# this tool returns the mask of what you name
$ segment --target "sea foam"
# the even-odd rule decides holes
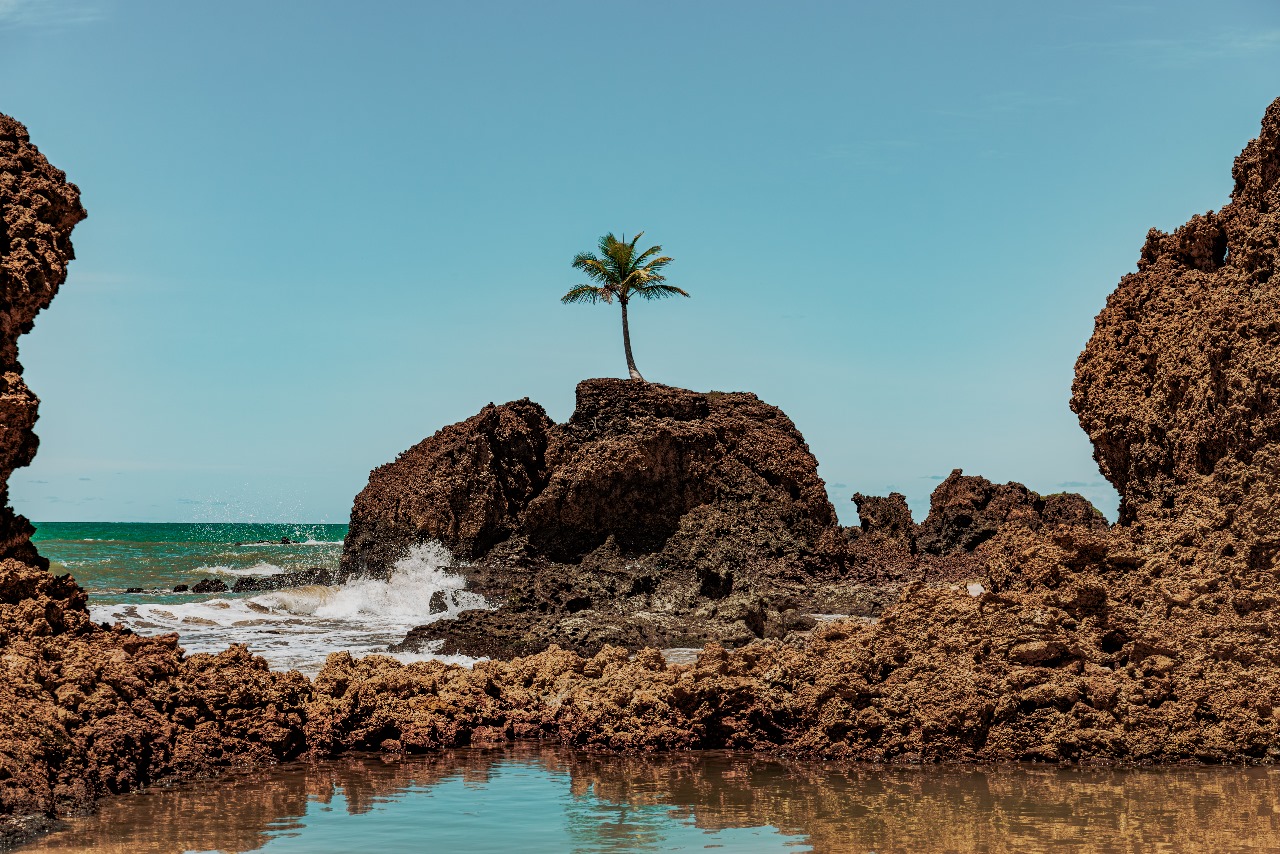
[[[94,621],[120,622],[144,635],[175,631],[187,653],[203,652],[216,653],[232,643],[242,643],[277,667],[316,673],[330,653],[345,650],[356,656],[386,652],[387,646],[401,641],[409,629],[441,619],[455,618],[461,611],[492,607],[481,595],[465,589],[465,579],[451,569],[456,565],[447,548],[434,541],[412,547],[394,566],[387,581],[357,577],[340,586],[313,585],[273,591],[250,597],[225,597],[202,600],[160,603],[128,603],[91,607]],[[471,665],[476,659],[427,653],[395,654],[406,662],[431,659]],[[211,566],[207,571],[233,575],[270,575],[284,571],[263,563],[243,571]]]

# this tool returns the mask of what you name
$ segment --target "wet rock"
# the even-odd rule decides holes
[[[722,506],[752,503],[786,521],[811,545],[836,519],[811,454],[794,425],[778,410],[745,393],[701,393],[647,383],[602,379],[580,382],[577,407],[567,425],[552,425],[541,407],[526,400],[486,408],[477,416],[446,428],[372,473],[369,485],[357,497],[343,556],[344,571],[386,572],[409,544],[436,538],[465,560],[481,557],[502,541],[518,540],[528,555],[556,561],[577,561],[611,539],[622,553],[650,553],[661,550],[693,509],[718,503]]]
[[[225,592],[229,589],[226,583],[220,580],[207,578],[198,582],[191,587],[191,592],[199,594]]]
[[[342,569],[346,575],[385,575],[411,544],[431,539],[443,541],[457,557],[468,559],[478,557],[515,532],[519,516],[533,496],[545,486],[547,475],[545,458],[551,423],[542,407],[525,399],[500,406],[489,405],[471,419],[445,428],[401,454],[395,461],[374,470],[365,489],[356,497],[342,556]]]
[[[188,592],[190,587],[186,584],[178,584],[173,587],[172,592],[177,593]]]
[[[266,576],[240,576],[231,588],[232,592],[238,593],[267,591],[313,585],[332,585],[339,582],[340,574],[338,570],[321,567],[312,567],[307,569]],[[193,592],[207,592],[197,590]]]

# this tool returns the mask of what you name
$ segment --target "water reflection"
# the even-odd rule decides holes
[[[112,799],[96,814],[23,850],[88,850],[142,854],[177,851],[466,851],[579,852],[692,850],[712,846],[732,851],[901,852],[1041,852],[1280,851],[1280,769],[1203,768],[1134,770],[1063,769],[1036,767],[884,769],[844,764],[773,760],[740,754],[623,757],[583,754],[555,748],[519,747],[504,750],[461,750],[391,761],[365,756],[290,766]]]

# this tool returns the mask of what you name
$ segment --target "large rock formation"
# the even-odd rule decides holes
[[[471,419],[445,428],[406,451],[393,462],[376,469],[354,503],[342,559],[343,569],[349,574],[384,574],[404,552],[407,545],[432,538],[447,544],[456,556],[467,560],[480,556],[515,532],[520,514],[547,483],[547,442],[552,424],[542,407],[525,399],[500,406],[489,405]],[[432,472],[432,477],[421,477],[423,471]]]
[[[922,552],[934,555],[952,555],[970,552],[1008,526],[1015,525],[1037,530],[1047,526],[1066,525],[1105,530],[1108,524],[1102,514],[1080,495],[1073,493],[1060,493],[1042,496],[1015,482],[998,485],[980,476],[966,476],[957,468],[936,487],[931,496],[930,514],[915,533],[915,545]]]
[[[408,639],[408,649],[443,640],[447,651],[506,656],[536,651],[554,642],[591,653],[610,643],[637,648],[646,645],[700,645],[710,639],[733,645],[809,625],[794,612],[802,586],[822,577],[839,578],[846,543],[812,455],[795,425],[779,410],[746,393],[701,393],[653,384],[599,378],[578,384],[576,409],[567,424],[552,424],[540,407],[525,400],[486,408],[479,415],[441,431],[375,472],[356,500],[343,557],[344,573],[384,574],[412,543],[435,538],[475,565],[467,569],[472,588],[502,603],[498,612],[469,612],[461,620],[427,626]],[[826,590],[849,601],[858,592]]]
[[[1170,235],[1152,228],[1141,251],[1137,272],[1124,276],[1097,320],[1094,334],[1078,360],[1071,404],[1092,441],[1101,471],[1121,493],[1121,523],[1170,520],[1190,514],[1196,527],[1232,528],[1254,539],[1255,560],[1269,565],[1280,543],[1276,484],[1280,482],[1280,312],[1276,274],[1280,252],[1280,104],[1268,108],[1260,133],[1234,162],[1231,202],[1219,211],[1195,216]]]
[[[542,408],[526,399],[498,406],[490,405],[471,419],[445,428],[371,474],[369,485],[356,497],[342,559],[344,572],[384,574],[410,544],[436,538],[462,559],[479,559],[500,543],[515,538],[527,556],[574,562],[611,540],[622,554],[659,552],[677,532],[695,540],[719,508],[751,506],[782,521],[810,546],[836,521],[816,464],[800,433],[782,412],[750,394],[700,393],[665,386],[599,378],[578,384],[576,410],[567,424],[553,425]]]
[[[18,358],[17,338],[32,328],[35,316],[50,303],[66,277],[68,263],[74,256],[70,240],[71,229],[86,216],[76,186],[67,182],[65,173],[53,167],[31,143],[23,125],[0,114],[0,558],[14,557],[34,561],[37,556],[28,543],[33,529],[27,520],[14,514],[8,500],[8,481],[14,469],[31,464],[39,442],[33,430],[37,418],[38,400],[24,382]]]

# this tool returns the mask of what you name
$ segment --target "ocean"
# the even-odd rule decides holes
[[[464,590],[462,577],[450,571],[454,559],[444,547],[432,542],[415,548],[398,563],[388,581],[355,579],[341,586],[314,585],[257,593],[175,593],[172,588],[212,578],[232,587],[238,579],[250,576],[273,576],[315,567],[337,569],[347,525],[311,524],[119,523],[55,523],[38,523],[34,541],[57,575],[68,572],[88,591],[92,618],[97,622],[122,623],[142,635],[177,632],[187,653],[218,652],[233,643],[243,643],[278,669],[295,669],[314,676],[332,651],[346,650],[356,655],[385,652],[415,626],[455,616],[460,610],[488,606],[482,597]],[[475,660],[462,656],[436,656],[429,653],[396,654],[403,662],[433,658],[467,664]],[[434,612],[431,608],[432,594],[439,591]]]

